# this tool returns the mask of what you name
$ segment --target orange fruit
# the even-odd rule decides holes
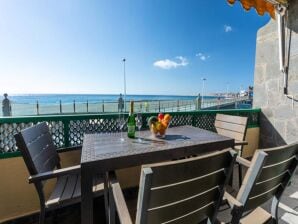
[[[172,118],[170,114],[165,114],[165,115],[163,120],[168,122],[168,124],[171,119]]]
[[[161,121],[161,124],[164,126],[165,130],[168,126],[168,122],[166,120],[162,120],[164,121]]]

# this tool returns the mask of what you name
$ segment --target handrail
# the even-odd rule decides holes
[[[62,101],[56,102],[40,102],[38,101],[25,103],[27,102],[20,103],[11,99],[11,112],[13,116],[43,115],[59,114],[82,113],[111,113],[118,112],[119,106],[118,101],[87,101],[77,101],[75,100],[67,102],[62,103]],[[199,109],[218,109],[229,108],[233,105],[243,102],[250,101],[249,96],[243,97],[237,97],[229,99],[221,97],[216,97],[204,99],[202,102],[202,98],[182,99],[177,100],[169,99],[159,100],[155,99],[149,100],[135,100],[135,108],[141,112],[163,112],[186,111],[191,111]],[[2,111],[0,111],[0,116],[2,116]],[[126,101],[126,105],[130,102]]]

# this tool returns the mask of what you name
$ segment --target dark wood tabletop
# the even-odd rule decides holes
[[[234,146],[234,139],[228,138],[209,131],[190,126],[181,126],[177,127],[168,128],[166,137],[163,139],[156,138],[152,136],[150,131],[141,131],[141,143],[137,138],[133,139],[126,138],[126,133],[123,133],[124,141],[120,141],[120,133],[112,134],[85,134],[83,144],[81,158],[81,166],[82,206],[82,223],[89,224],[93,223],[92,185],[92,177],[95,172],[105,173],[112,170],[136,166],[148,163],[152,163],[176,159],[193,155],[198,155],[228,148]]]
[[[205,153],[233,146],[234,140],[230,138],[222,136],[212,132],[190,126],[181,126],[177,127],[169,128],[164,139],[153,137],[150,131],[141,131],[141,142],[139,142],[137,138],[133,139],[127,138],[126,133],[123,134],[124,138],[124,142],[120,140],[120,133],[112,134],[85,134],[83,143],[81,159],[81,164],[83,165],[98,163],[100,171],[107,171],[122,168],[131,165],[139,165],[134,162],[125,164],[121,161],[137,158],[139,160],[143,158],[150,162],[152,157],[158,155],[162,158],[153,158],[154,162],[157,160],[163,160],[163,154],[170,154],[172,159],[179,158],[195,154]],[[136,163],[142,164],[143,160]],[[114,160],[117,164],[111,164]],[[167,155],[165,159],[169,159]]]

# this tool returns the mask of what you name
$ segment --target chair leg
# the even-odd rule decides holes
[[[39,223],[40,224],[44,224],[45,220],[45,207],[43,206],[40,207]]]
[[[104,197],[105,209],[106,221],[107,223],[111,223],[110,218],[110,210],[109,193],[109,174],[107,171],[104,175]]]
[[[111,186],[109,188],[109,224],[115,224],[115,220],[116,221],[115,219],[116,215],[115,202],[113,196],[113,194]]]
[[[277,224],[278,222],[278,209],[279,201],[275,196],[272,201],[271,208],[272,223]]]
[[[239,183],[239,190],[242,184],[242,168],[240,164],[238,164],[238,169],[239,181],[238,185]]]

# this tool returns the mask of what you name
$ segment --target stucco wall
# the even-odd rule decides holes
[[[288,94],[294,96],[294,100],[292,100],[283,94],[283,76],[279,70],[279,55],[277,25],[276,21],[272,20],[258,31],[257,38],[257,43],[255,65],[254,88],[254,107],[262,108],[260,146],[263,147],[269,147],[281,145],[298,141],[298,1],[291,1],[290,3],[287,30],[287,46],[290,43],[288,89]]]

